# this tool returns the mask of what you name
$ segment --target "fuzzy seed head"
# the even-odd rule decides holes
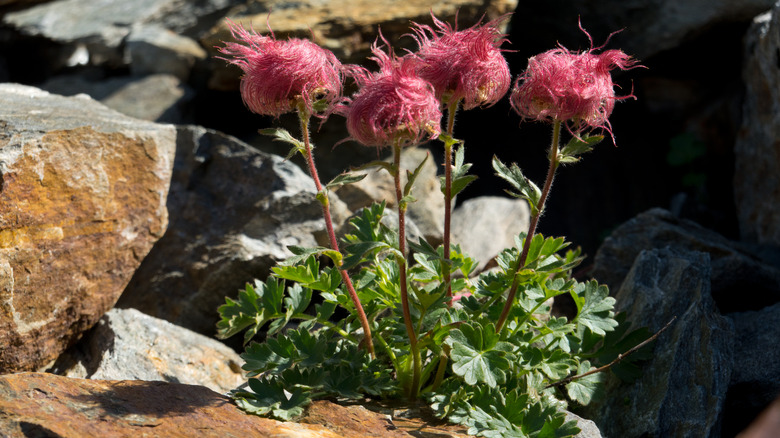
[[[377,62],[380,68],[379,72],[369,72],[361,67],[351,66],[350,73],[360,88],[347,104],[338,110],[347,117],[347,128],[351,138],[367,146],[383,147],[391,145],[400,140],[404,146],[420,143],[427,138],[436,138],[440,133],[440,126],[442,115],[432,85],[427,81],[417,76],[413,64],[409,58],[396,58],[381,50],[375,43],[372,48],[373,60]]]
[[[575,136],[592,129],[601,128],[612,134],[609,118],[613,110],[616,101],[636,97],[631,94],[624,96],[616,96],[610,71],[616,68],[624,70],[638,66],[636,61],[620,50],[609,50],[597,54],[593,48],[580,53],[571,51],[561,46],[530,58],[526,71],[517,78],[510,97],[511,106],[519,115],[528,120],[547,121],[559,120],[565,123],[569,131]]]
[[[244,73],[241,80],[240,89],[243,101],[250,111],[263,115],[277,116],[296,110],[297,102],[302,102],[311,114],[313,111],[313,103],[320,98],[332,105],[341,97],[342,89],[341,64],[333,53],[306,39],[291,38],[287,40],[276,40],[272,32],[270,36],[259,35],[253,30],[247,30],[239,24],[228,21],[231,33],[236,42],[227,42],[218,50],[227,57],[223,59],[241,68]]]
[[[463,100],[463,109],[491,106],[503,97],[509,89],[511,81],[509,67],[499,47],[507,40],[497,27],[507,16],[460,31],[432,15],[436,30],[429,26],[413,23],[414,36],[420,48],[415,55],[417,74],[428,81],[434,86],[437,98],[443,102]]]

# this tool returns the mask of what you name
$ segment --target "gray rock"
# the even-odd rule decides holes
[[[565,422],[573,421],[577,421],[577,427],[579,427],[581,431],[573,438],[602,438],[601,433],[597,425],[593,421],[585,419],[575,414],[565,410]]]
[[[218,317],[216,308],[224,302],[225,296],[234,296],[246,283],[256,278],[264,279],[275,264],[291,255],[287,245],[318,246],[315,234],[325,228],[320,205],[316,200],[313,181],[301,169],[279,157],[261,152],[232,137],[200,127],[182,125],[178,128],[177,153],[168,201],[170,228],[139,269],[118,303],[119,307],[133,307],[147,314],[164,319],[203,334],[213,335]],[[331,200],[334,218],[337,226],[348,216],[342,203],[334,195]]]
[[[220,342],[142,313],[134,309],[112,309],[103,316],[95,327],[76,345],[63,354],[49,371],[69,377],[108,380],[133,380],[162,381],[205,386],[217,392],[224,394],[244,383],[245,379],[240,367],[243,361],[237,353]]]
[[[104,0],[56,0],[6,14],[3,18],[3,23],[20,31],[26,35],[45,38],[67,47],[74,48],[80,46],[86,50],[89,64],[96,65],[107,63],[118,65],[123,65],[122,44],[130,32],[133,24],[158,24],[175,32],[195,36],[211,26],[216,18],[211,15],[236,4],[231,0],[208,0],[193,2],[182,0],[144,0],[126,1]]]
[[[207,55],[204,49],[194,40],[177,34],[159,25],[139,25],[133,27],[125,42],[125,52],[132,74],[140,76],[151,74],[167,74],[172,75],[182,81],[186,81],[190,77],[190,72],[196,61],[205,59]]]
[[[780,269],[775,265],[776,261],[771,248],[758,248],[730,241],[724,237],[693,222],[677,218],[667,211],[656,208],[647,211],[619,226],[602,244],[595,256],[593,276],[610,287],[613,293],[618,290],[638,254],[643,250],[671,246],[689,251],[698,251],[710,254],[712,268],[711,287],[712,294],[722,313],[759,309],[780,301]]]
[[[633,327],[646,327],[656,332],[676,315],[677,319],[671,327],[657,339],[652,351],[652,358],[643,365],[641,378],[632,383],[622,383],[613,375],[607,375],[606,398],[587,407],[584,417],[594,419],[605,436],[624,437],[719,437],[721,415],[731,373],[734,346],[732,322],[718,313],[710,296],[709,281],[711,270],[708,255],[700,252],[680,251],[668,248],[641,251],[616,297],[618,311],[625,311]]]
[[[51,94],[36,88],[13,84],[0,84],[0,345],[0,373],[37,369],[55,358],[112,307],[143,258],[165,231],[168,224],[166,203],[175,151],[175,131],[172,126],[152,123],[125,116],[85,96],[65,97]]]
[[[111,108],[130,116],[145,120],[167,123],[183,124],[191,119],[189,106],[196,93],[186,84],[176,77],[168,74],[156,74],[143,77],[130,76],[114,78],[98,81],[90,81],[81,76],[68,75],[56,77],[41,85],[41,88],[53,93],[69,96],[84,93],[101,102]]]
[[[745,39],[746,53],[743,70],[746,92],[743,108],[742,125],[735,148],[734,194],[742,240],[780,245],[780,73],[777,54],[780,49],[780,1],[771,11],[756,18]]]
[[[733,424],[731,434],[723,432],[727,436],[739,432],[754,418],[780,395],[780,350],[776,347],[780,337],[780,303],[758,311],[742,312],[729,315],[734,324],[736,336],[735,335],[734,368],[732,373],[724,420],[724,424]]]
[[[527,202],[523,200],[487,196],[470,199],[464,202],[454,210],[452,218],[452,242],[460,244],[462,251],[478,261],[477,270],[481,270],[496,256],[503,250],[515,246],[515,237],[522,232],[527,232],[530,220],[530,213]]]

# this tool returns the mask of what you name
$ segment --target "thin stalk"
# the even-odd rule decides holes
[[[340,252],[335,232],[329,207],[328,191],[324,190],[319,178],[314,161],[309,135],[309,122],[310,116],[306,110],[299,108],[298,112],[300,124],[301,134],[303,138],[305,151],[304,156],[308,165],[310,174],[315,184],[318,194],[318,198],[321,204],[327,232],[329,237],[331,249],[335,251]],[[358,317],[364,332],[365,346],[371,358],[375,360],[375,353],[370,326],[364,310],[355,290],[350,277],[347,271],[343,269],[339,269],[342,279],[355,306]]]
[[[547,175],[537,207],[536,212],[531,218],[527,235],[513,276],[514,280],[510,288],[508,296],[496,326],[496,332],[499,332],[502,328],[514,303],[515,296],[519,285],[518,274],[525,264],[531,242],[535,233],[539,218],[543,212],[544,206],[554,179],[555,173],[557,168],[560,163],[558,158],[561,126],[561,121],[555,120],[553,126],[553,136],[550,148],[549,157],[549,166]]]
[[[447,290],[448,305],[452,305],[451,299],[452,297],[451,276],[450,265],[445,262],[450,262],[451,230],[452,192],[452,143],[448,141],[444,141],[444,160],[445,181],[444,194],[444,219],[443,242],[443,257],[445,261],[442,267],[442,271]],[[460,100],[457,100],[448,106],[447,135],[452,137],[454,130],[455,116],[458,109]]]
[[[412,381],[408,395],[411,401],[416,400],[419,389],[422,367],[422,362],[417,339],[412,321],[409,303],[405,256],[406,252],[405,229],[405,224],[406,202],[402,201],[403,195],[401,188],[401,168],[400,163],[401,147],[401,139],[395,141],[393,146],[394,160],[393,175],[398,206],[398,215],[399,225],[398,232],[400,256],[397,257],[399,273],[401,300],[403,317],[410,343],[410,348],[413,360],[413,371]]]

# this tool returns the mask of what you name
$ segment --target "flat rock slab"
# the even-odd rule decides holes
[[[342,406],[326,401],[317,401],[311,405],[306,416],[297,423],[277,421],[246,414],[235,406],[228,398],[201,386],[157,382],[90,380],[68,378],[44,373],[22,373],[0,377],[0,435],[4,437],[56,436],[61,438],[158,436],[163,437],[205,437],[350,438],[373,437],[401,438],[413,436],[417,437],[458,438],[468,436],[457,432],[455,427],[438,427],[419,420],[392,421],[387,415],[371,411],[359,405]]]
[[[47,93],[36,88],[3,83],[0,87],[0,346],[0,372],[33,370],[51,361],[113,306],[143,258],[167,228],[166,200],[175,150],[175,129],[171,126],[145,122],[122,115],[85,96],[67,98]]]

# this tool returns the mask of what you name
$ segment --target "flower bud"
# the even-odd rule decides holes
[[[219,48],[220,52],[231,58],[221,58],[243,69],[240,88],[243,101],[250,111],[263,115],[277,116],[296,110],[297,102],[301,101],[309,112],[313,112],[313,103],[319,99],[324,99],[330,106],[340,99],[342,89],[341,64],[332,52],[322,48],[309,40],[294,38],[286,40],[276,40],[274,35],[268,36],[259,35],[254,30],[248,31],[239,24],[228,21],[232,37],[239,42],[226,42],[224,47]]]
[[[439,135],[442,114],[432,86],[429,82],[417,76],[413,64],[409,58],[396,58],[379,49],[376,43],[372,46],[373,58],[380,66],[379,72],[370,72],[360,67],[352,66],[351,74],[360,88],[346,107],[340,110],[347,116],[347,127],[351,138],[365,145],[381,147],[391,145],[396,141],[401,141],[403,145],[416,144],[427,138],[434,138]]]
[[[439,20],[432,14],[435,30],[429,26],[413,23],[415,35],[419,48],[415,56],[418,61],[416,69],[419,76],[431,82],[435,89],[437,98],[445,103],[463,100],[463,106],[466,110],[481,106],[492,106],[506,94],[510,86],[511,78],[508,65],[499,46],[507,41],[497,27],[499,23],[507,17],[506,15],[482,25],[478,24],[465,30],[459,31],[448,24]]]

